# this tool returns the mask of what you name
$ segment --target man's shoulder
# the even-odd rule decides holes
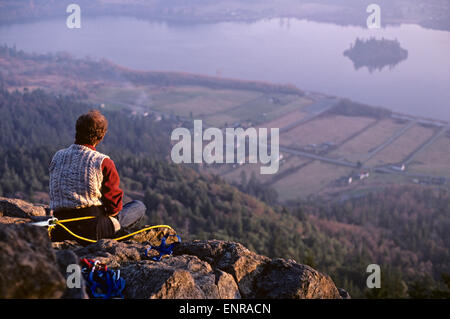
[[[116,170],[115,164],[113,160],[109,157],[105,157],[102,163],[102,168],[108,170]]]
[[[71,154],[76,156],[77,153],[80,154],[88,152],[89,153],[93,153],[95,154],[94,158],[97,160],[100,160],[100,162],[107,161],[112,161],[109,156],[96,150],[91,149],[82,145],[74,144],[73,144],[69,146],[69,147],[61,149],[55,152],[54,156],[53,154],[53,159],[57,159],[61,157],[62,156],[69,155]]]
[[[53,158],[56,158],[64,154],[69,148],[64,148],[62,149],[61,149],[55,152],[55,155],[54,153]]]

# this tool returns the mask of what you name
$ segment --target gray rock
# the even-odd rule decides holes
[[[215,285],[215,276],[210,265],[194,256],[175,256],[177,257],[164,258],[158,262],[150,260],[146,260],[135,263],[131,263],[121,267],[121,273],[127,284],[124,293],[127,298],[174,299],[196,299],[219,298],[219,291],[217,285]]]
[[[23,218],[29,218],[37,216],[46,216],[47,212],[44,205],[34,205],[28,202],[24,201],[20,199],[12,199],[0,197],[0,216],[5,216]]]
[[[240,294],[244,298],[255,298],[255,292],[254,287],[256,279],[264,268],[265,263],[270,261],[269,257],[262,256],[250,251],[242,245],[238,243],[214,240],[208,241],[195,241],[188,243],[181,243],[174,251],[175,255],[183,254],[194,255],[211,264],[213,267],[228,273],[232,275],[238,285]]]
[[[341,299],[339,292],[335,285],[329,276],[321,273],[306,265],[296,263],[294,260],[288,260],[279,258],[273,260],[266,264],[264,270],[257,279],[256,283],[255,292],[256,298],[283,299]]]
[[[0,216],[0,224],[19,224],[28,223],[32,221],[31,219],[27,218],[22,218],[6,216]]]
[[[69,250],[57,250],[55,252],[60,273],[64,276],[66,282],[70,273],[67,272],[67,266],[74,264],[79,266],[79,259],[77,255],[73,251]],[[86,291],[86,283],[83,277],[84,276],[80,276],[80,288],[73,287],[75,288],[69,288],[66,284],[66,289],[61,297],[61,298],[66,299],[88,299],[89,297]]]
[[[222,299],[241,299],[241,296],[239,292],[239,289],[232,275],[218,269],[217,268],[215,273],[216,277],[216,284],[218,288],[219,298]]]
[[[66,286],[64,278],[60,272],[54,252],[51,247],[47,232],[44,228],[24,224],[18,225],[8,225],[0,224],[0,298],[60,298],[64,293]]]
[[[102,239],[88,246],[75,250],[75,253],[80,257],[98,260],[111,268],[115,268],[120,267],[123,262],[140,261],[146,247],[138,243],[130,242],[120,242],[110,239]]]

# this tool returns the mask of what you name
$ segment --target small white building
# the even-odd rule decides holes
[[[369,175],[369,172],[363,172],[359,174],[359,179],[362,180],[369,177],[370,173]]]
[[[369,177],[370,175],[370,173],[365,171],[360,173],[349,177],[348,180],[348,184],[350,184],[355,181],[360,180],[362,180]]]
[[[399,171],[405,171],[406,168],[405,164],[400,165],[402,166],[392,166],[392,169]]]

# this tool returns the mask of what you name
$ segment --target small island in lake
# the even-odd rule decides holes
[[[389,66],[390,69],[408,57],[408,51],[402,48],[398,40],[390,40],[384,39],[378,40],[374,38],[371,38],[367,40],[357,38],[354,44],[351,44],[350,50],[348,49],[342,53],[352,61],[356,70],[357,70],[365,66],[372,72],[377,69],[381,71],[385,66]]]

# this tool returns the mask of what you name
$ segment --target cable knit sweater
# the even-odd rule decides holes
[[[49,167],[50,177],[50,208],[54,210],[58,208],[79,208],[102,205],[101,199],[102,195],[101,190],[103,178],[102,169],[102,163],[104,159],[109,158],[108,156],[83,145],[73,144],[69,147],[58,151],[54,156]]]

